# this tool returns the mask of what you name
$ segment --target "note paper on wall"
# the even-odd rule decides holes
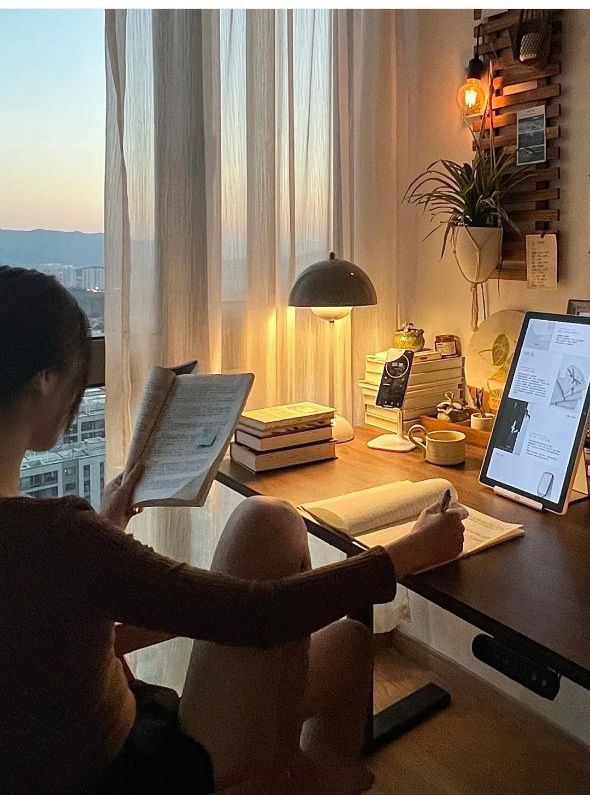
[[[556,289],[558,277],[557,268],[557,236],[552,234],[526,235],[527,287],[533,289]]]

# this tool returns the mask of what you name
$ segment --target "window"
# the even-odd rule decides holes
[[[86,390],[79,413],[70,430],[50,452],[28,452],[25,456],[21,473],[20,487],[21,493],[34,497],[48,496],[47,487],[52,485],[53,489],[49,496],[68,496],[79,494],[92,503],[93,507],[98,508],[105,478],[104,460],[105,452],[104,427],[104,411],[105,389],[94,387]],[[80,430],[84,422],[91,422],[91,427],[84,432]],[[87,439],[81,439],[85,432],[89,435]],[[94,419],[81,419],[90,417]]]
[[[11,187],[0,194],[0,264],[35,268],[53,276],[71,291],[87,314],[93,335],[104,335],[104,292],[103,215],[105,83],[104,76],[104,12],[98,9],[46,10],[2,10],[0,30],[0,73],[11,76],[10,80],[0,81],[0,106],[11,111],[3,117],[0,169],[3,184]],[[38,131],[42,118],[42,136]]]
[[[91,488],[90,465],[84,465],[83,468],[83,493],[85,499],[90,500],[91,498]]]
[[[0,192],[0,265],[34,268],[53,276],[73,294],[88,316],[93,337],[90,388],[86,392],[77,419],[52,451],[26,454],[22,467],[20,486],[22,493],[40,498],[82,494],[97,508],[104,482],[104,296],[103,216],[105,83],[104,74],[104,13],[101,9],[68,10],[8,9],[0,11],[0,72],[12,79],[0,81],[0,106],[11,111],[3,116],[0,167],[3,184],[11,188]]]
[[[34,495],[38,499],[53,498],[58,496],[58,488],[49,488],[41,490]]]

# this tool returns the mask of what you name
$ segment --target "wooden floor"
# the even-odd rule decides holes
[[[369,765],[377,777],[371,795],[532,795],[588,795],[590,791],[590,750],[540,718],[517,702],[461,667],[398,635],[391,646],[380,651],[377,656],[375,698],[377,710],[432,680],[452,693],[451,705],[370,757]]]

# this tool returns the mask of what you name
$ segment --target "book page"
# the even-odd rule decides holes
[[[154,432],[144,459],[146,470],[134,494],[134,504],[151,505],[160,504],[164,501],[168,504],[202,505],[215,473],[215,467],[225,453],[236,421],[243,408],[253,380],[252,374],[220,375],[191,374],[176,377],[159,423]]]
[[[411,518],[415,518],[426,508],[440,501],[447,488],[451,491],[451,503],[455,503],[458,498],[456,490],[449,481],[439,478],[434,478],[418,482],[400,481],[354,492],[338,497],[302,504],[302,508],[319,521],[355,536],[369,531],[394,525]]]
[[[140,459],[147,447],[152,433],[168,397],[172,386],[176,378],[174,370],[158,366],[154,366],[151,370],[145,386],[141,405],[134,429],[125,470],[127,474]]]
[[[521,525],[504,522],[470,508],[466,508],[470,514],[463,522],[465,530],[463,551],[459,557],[464,557],[507,540],[525,534]],[[369,547],[373,547],[390,544],[406,536],[412,531],[415,521],[413,520],[374,532],[361,535],[359,540]]]

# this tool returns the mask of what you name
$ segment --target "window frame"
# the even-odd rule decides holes
[[[87,388],[96,387],[105,387],[105,336],[97,337],[90,337],[90,359],[89,376]]]

